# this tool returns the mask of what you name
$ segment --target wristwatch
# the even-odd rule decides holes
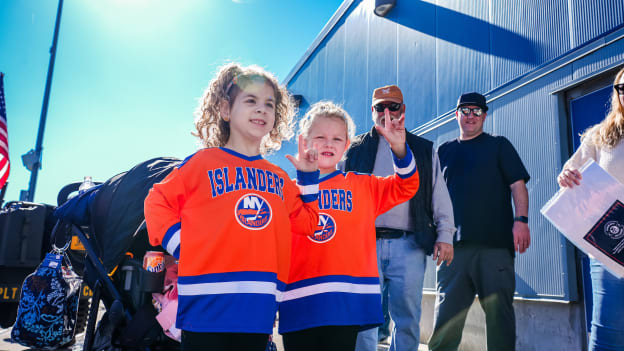
[[[528,223],[528,217],[526,216],[516,216],[515,218],[514,216],[514,221],[518,221],[524,223]]]

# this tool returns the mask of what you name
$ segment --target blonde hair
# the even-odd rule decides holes
[[[273,88],[275,96],[275,122],[272,130],[262,140],[260,147],[260,153],[265,154],[279,149],[283,140],[289,140],[293,134],[293,118],[295,111],[292,99],[285,87],[280,86],[276,78],[270,73],[258,66],[253,65],[244,67],[237,63],[231,63],[221,67],[218,72],[205,91],[195,112],[195,124],[196,132],[191,133],[198,137],[204,147],[221,147],[226,144],[230,136],[230,129],[229,122],[224,121],[220,115],[221,101],[228,101],[231,108],[240,91],[250,84],[262,81]]]
[[[620,101],[618,92],[613,88],[611,99],[610,109],[607,115],[603,121],[587,129],[581,136],[581,140],[589,142],[597,146],[606,147],[615,147],[624,136],[624,108]],[[624,67],[615,76],[614,85],[619,83],[620,79],[624,74]]]
[[[355,131],[355,125],[349,114],[340,106],[330,101],[319,101],[311,106],[303,118],[299,121],[299,133],[305,137],[307,137],[310,129],[314,121],[319,117],[334,118],[342,120],[345,124],[347,131],[347,139],[352,141]]]

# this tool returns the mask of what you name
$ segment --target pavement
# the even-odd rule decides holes
[[[276,344],[277,348],[278,351],[284,351],[281,335],[276,332],[277,328],[275,328],[273,334],[273,339]],[[389,344],[378,344],[378,348],[377,351],[389,351]],[[426,344],[420,344],[418,350],[419,351],[428,351],[428,348]]]
[[[12,343],[10,339],[10,333],[11,329],[4,329],[0,328],[0,351],[11,351],[32,350],[15,343]],[[69,348],[59,349],[59,351],[77,351],[82,350],[82,346],[84,341],[84,333],[76,335],[76,342],[73,346]],[[280,335],[274,332],[273,340],[275,341],[278,351],[284,351],[282,340]],[[390,346],[386,344],[378,344],[378,351],[388,351]],[[427,351],[427,347],[425,344],[421,344],[418,349],[418,351]]]
[[[16,343],[13,343],[11,339],[11,332],[12,328],[4,329],[0,327],[0,351],[21,351],[23,350],[40,351],[40,349],[36,349],[28,348]],[[74,344],[69,347],[57,349],[57,351],[80,351],[83,349],[84,339],[85,334],[83,333],[76,334]],[[98,316],[97,320],[99,321],[105,311],[103,304],[100,304],[98,312]]]
[[[378,344],[378,350],[376,351],[389,351],[389,344]],[[418,351],[428,351],[428,347],[427,344],[420,344],[418,348]]]
[[[41,349],[31,349],[20,345],[11,341],[11,328],[6,329],[0,328],[0,351],[16,351],[27,350],[38,351]],[[76,334],[76,341],[70,348],[65,348],[57,349],[57,351],[79,351],[83,349],[84,337],[84,333]]]
[[[0,351],[8,351],[37,350],[35,349],[31,349],[22,346],[16,343],[11,342],[11,328],[5,329],[0,328]],[[84,341],[84,333],[76,334],[76,342],[69,348],[58,349],[58,351],[81,351]],[[277,333],[277,328],[274,328],[273,339],[276,344],[278,351],[284,351],[281,335]],[[378,351],[389,351],[389,345],[387,344],[378,344]],[[421,344],[418,349],[418,351],[427,351],[427,347],[425,344]],[[104,311],[104,309],[102,305],[98,314],[100,318]]]

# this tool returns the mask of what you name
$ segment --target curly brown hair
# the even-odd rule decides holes
[[[624,108],[620,101],[618,92],[613,88],[611,99],[610,110],[609,112],[603,121],[589,128],[581,135],[581,139],[589,142],[597,146],[606,147],[615,147],[624,136]],[[618,71],[614,80],[614,85],[619,83],[622,76],[624,76],[624,67]]]
[[[221,147],[226,144],[230,136],[230,125],[221,116],[219,111],[222,101],[228,101],[231,108],[236,98],[243,88],[249,84],[262,80],[273,88],[275,96],[275,122],[272,130],[262,140],[260,147],[260,154],[266,154],[279,149],[282,141],[290,139],[293,135],[293,117],[296,113],[293,101],[286,88],[280,85],[274,75],[255,65],[244,67],[237,63],[231,63],[221,67],[201,97],[200,102],[195,112],[195,125],[196,131],[192,134],[198,137],[204,147]]]

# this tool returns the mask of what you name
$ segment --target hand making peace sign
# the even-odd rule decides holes
[[[375,127],[378,133],[384,137],[388,142],[394,154],[399,158],[405,157],[407,152],[406,147],[406,133],[404,125],[405,117],[404,111],[399,118],[393,120],[390,115],[389,110],[385,109],[384,127],[376,125]]]

